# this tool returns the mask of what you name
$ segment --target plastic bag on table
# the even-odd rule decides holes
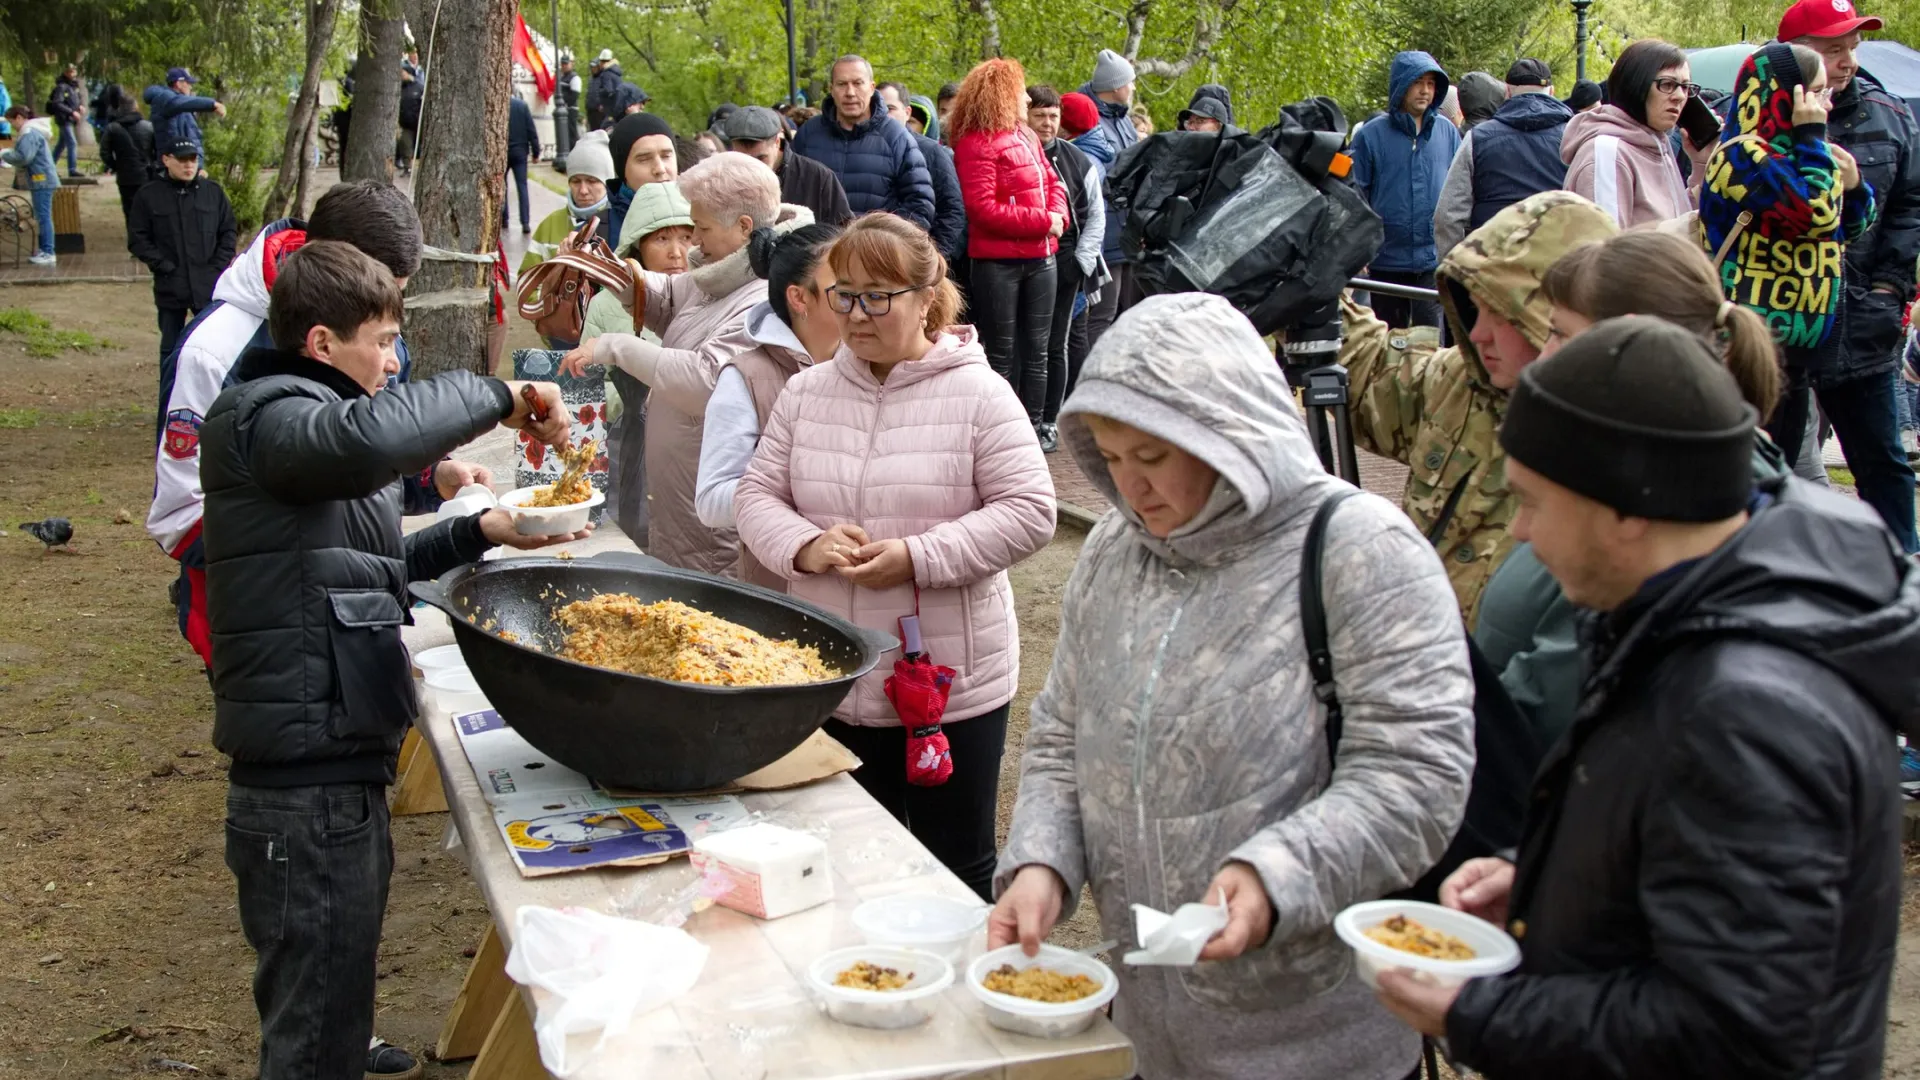
[[[528,905],[518,909],[513,947],[506,964],[506,973],[517,982],[540,990],[534,1024],[541,1063],[559,1078],[580,1070],[602,1050],[608,1039],[624,1032],[633,1018],[688,992],[699,979],[710,951],[683,931],[576,908],[556,909]],[[569,1035],[598,1032],[593,1047],[583,1055],[569,1055]]]

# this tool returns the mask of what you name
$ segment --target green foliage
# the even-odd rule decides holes
[[[23,308],[0,309],[0,332],[20,338],[28,355],[37,358],[52,358],[69,349],[87,351],[108,346],[109,342],[82,331],[55,330],[45,318]]]

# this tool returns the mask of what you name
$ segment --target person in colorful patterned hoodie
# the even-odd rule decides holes
[[[1876,201],[1850,153],[1826,139],[1828,79],[1821,56],[1806,46],[1774,43],[1752,54],[1740,68],[1733,107],[1719,146],[1708,160],[1700,198],[1698,228],[1704,249],[1713,255],[1727,298],[1760,314],[1772,331],[1788,367],[1807,367],[1817,361],[1831,340],[1842,302],[1843,256],[1846,242],[1873,226]]]

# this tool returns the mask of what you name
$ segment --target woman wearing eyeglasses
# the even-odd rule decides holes
[[[1569,166],[1564,188],[1593,200],[1615,218],[1623,229],[1679,217],[1693,209],[1693,200],[1671,149],[1670,137],[1690,96],[1695,92],[1686,55],[1678,46],[1649,38],[1629,44],[1616,61],[1607,82],[1608,103],[1576,116],[1566,126],[1560,156]],[[1688,140],[1686,149],[1695,162],[1695,173],[1713,146],[1696,147]]]
[[[753,459],[734,496],[740,540],[762,565],[790,582],[790,593],[869,628],[900,634],[902,617],[916,615],[928,659],[955,671],[944,717],[953,770],[946,782],[924,787],[909,781],[909,736],[883,688],[898,653],[890,654],[857,685],[825,728],[864,761],[855,778],[960,878],[986,898],[995,861],[994,818],[1006,722],[1019,677],[1018,628],[1006,570],[1048,544],[1055,522],[1052,481],[1020,397],[990,366],[971,326],[955,326],[960,300],[927,233],[893,215],[873,212],[853,221],[827,254],[834,283],[827,295],[844,343],[830,361],[797,372],[773,405]]]

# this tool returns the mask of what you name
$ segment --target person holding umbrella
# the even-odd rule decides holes
[[[958,324],[959,297],[927,232],[896,216],[876,212],[856,219],[827,253],[834,283],[826,298],[845,342],[830,360],[797,372],[773,404],[751,464],[736,489],[734,507],[740,539],[762,566],[790,583],[790,594],[873,629],[920,639],[919,657],[889,656],[858,684],[824,729],[866,762],[854,777],[964,882],[986,897],[995,863],[995,812],[1006,725],[1019,678],[1019,631],[1006,570],[1048,544],[1055,524],[1054,487],[1019,395],[991,369],[972,327]],[[943,718],[947,753],[930,729]]]

